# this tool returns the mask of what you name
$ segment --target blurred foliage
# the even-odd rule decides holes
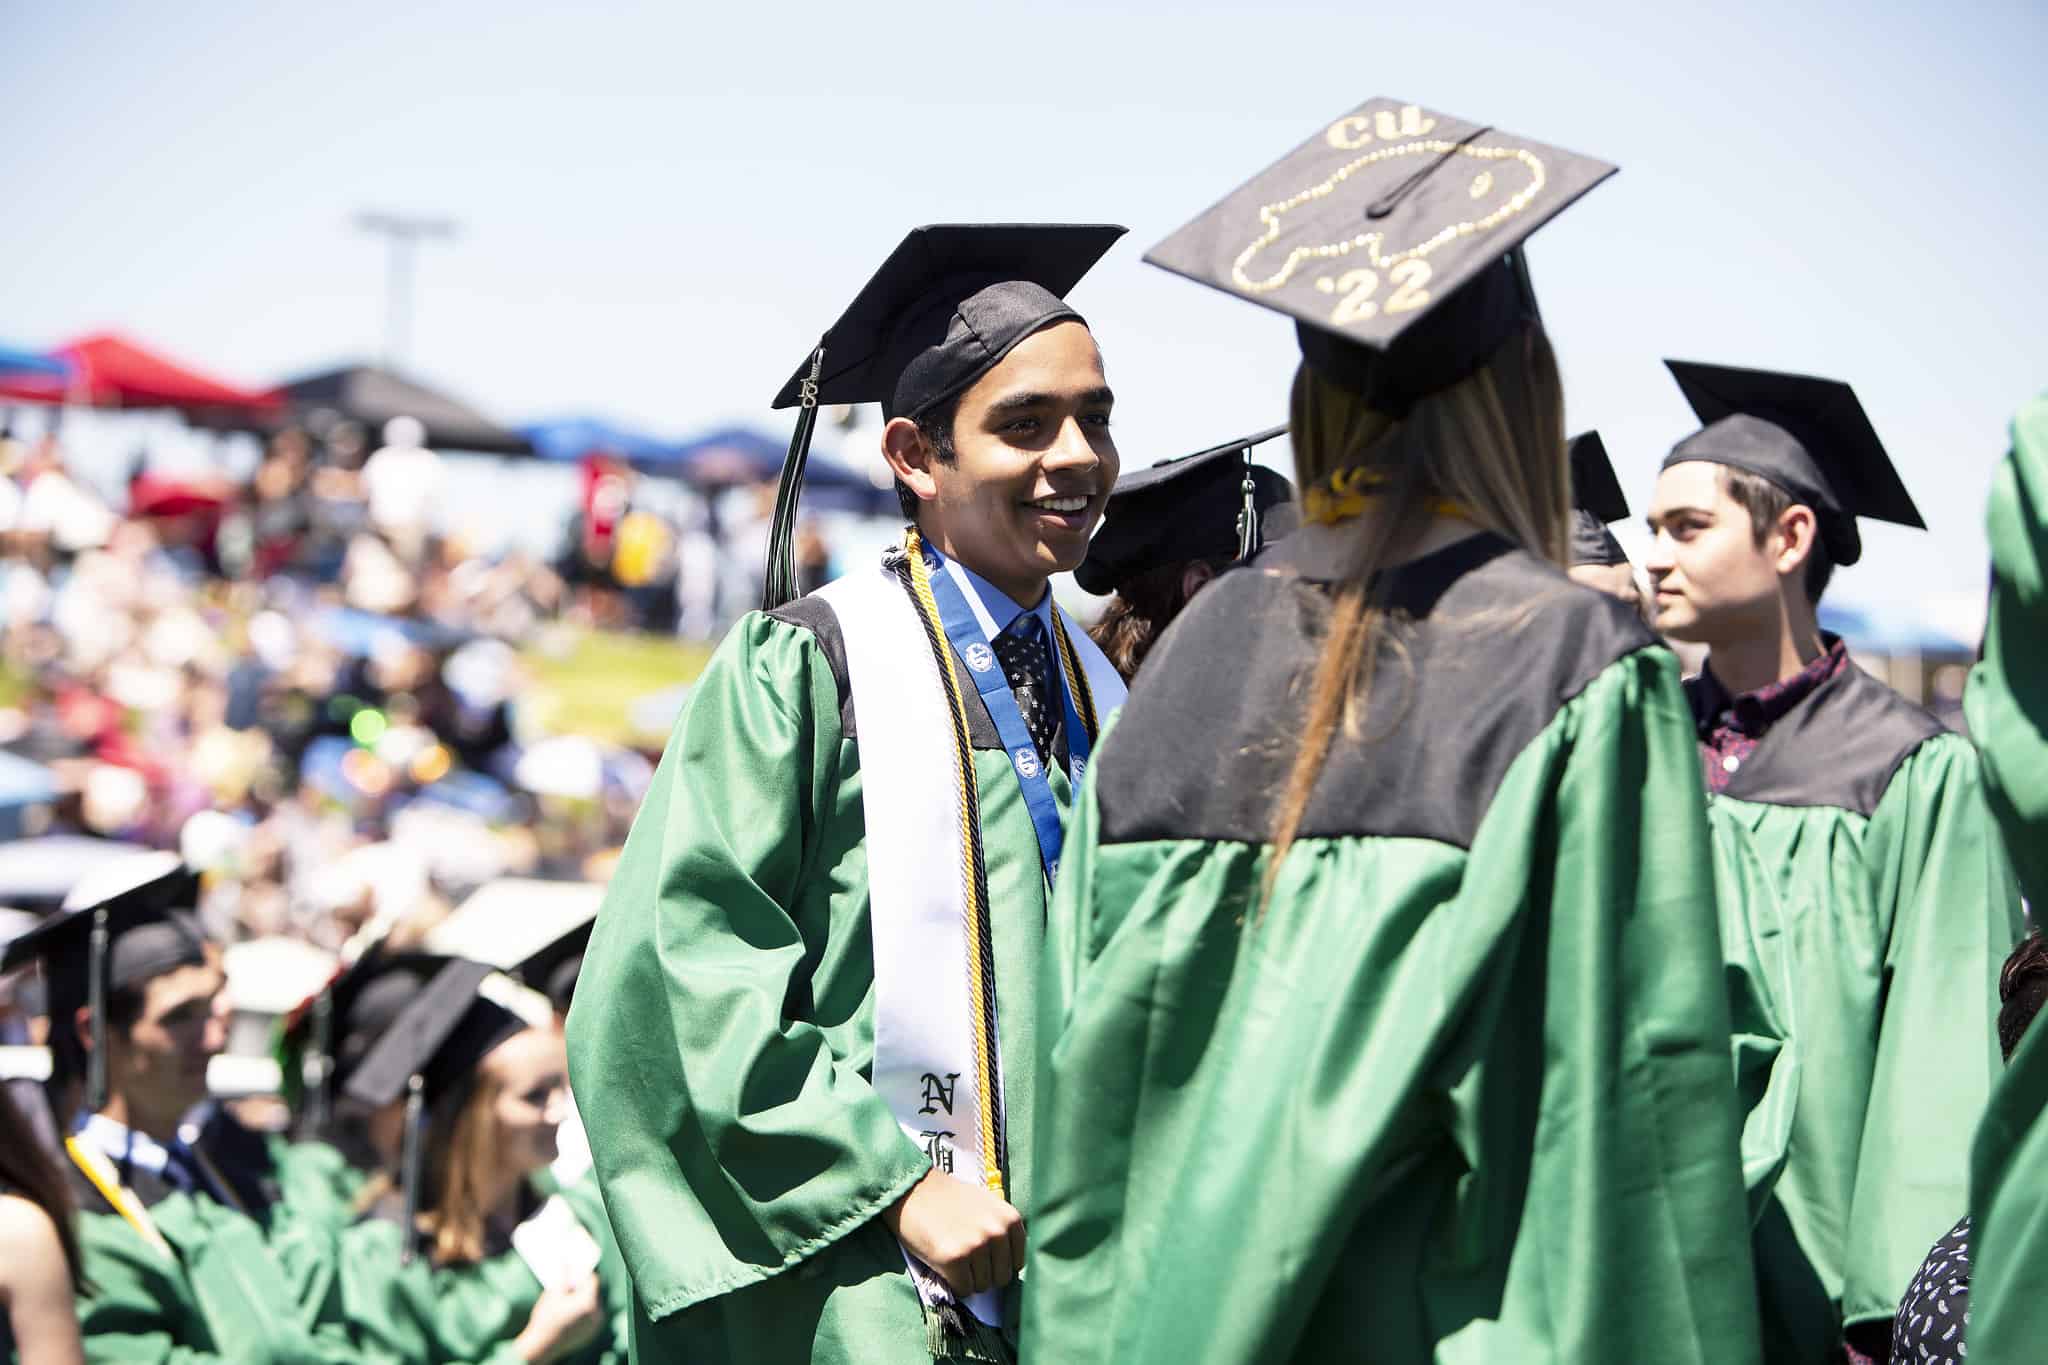
[[[636,733],[629,716],[634,703],[652,694],[693,682],[707,663],[713,647],[710,643],[643,634],[562,628],[551,631],[521,654],[532,685],[520,703],[536,724],[549,733],[582,735],[622,745],[659,749],[667,735]]]

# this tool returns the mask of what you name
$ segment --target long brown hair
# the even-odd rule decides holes
[[[73,1203],[66,1176],[6,1086],[0,1084],[0,1194],[14,1193],[39,1206],[55,1225],[74,1293],[81,1291],[84,1280],[74,1221]]]
[[[505,1083],[484,1066],[476,1066],[468,1095],[456,1106],[452,1123],[435,1120],[429,1134],[425,1196],[422,1200],[422,1225],[429,1235],[430,1259],[434,1265],[468,1264],[485,1259],[488,1216],[494,1211],[484,1204],[484,1192],[490,1184],[489,1171],[497,1164],[494,1110]]]
[[[1429,523],[1431,500],[1455,501],[1470,522],[1560,566],[1567,559],[1570,495],[1561,385],[1553,352],[1541,327],[1534,324],[1502,346],[1474,375],[1418,401],[1405,418],[1391,418],[1302,364],[1295,376],[1289,412],[1299,485],[1308,490],[1339,470],[1361,465],[1381,473],[1384,515],[1370,535],[1359,521],[1349,561],[1337,583],[1327,628],[1311,679],[1300,742],[1275,813],[1261,902],[1269,900],[1281,865],[1294,840],[1339,729],[1356,738],[1368,698],[1384,625],[1382,570],[1395,563]]]
[[[1187,570],[1195,564],[1206,564],[1213,574],[1227,567],[1228,561],[1188,560],[1153,567],[1119,586],[1088,634],[1127,683],[1132,679],[1166,627],[1191,600],[1186,590]]]

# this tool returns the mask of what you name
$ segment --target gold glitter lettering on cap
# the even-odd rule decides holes
[[[1384,270],[1400,262],[1424,257],[1450,241],[1489,231],[1527,208],[1547,183],[1543,161],[1527,149],[1484,146],[1430,139],[1380,147],[1336,169],[1326,179],[1284,200],[1262,206],[1258,214],[1266,229],[1234,259],[1231,276],[1239,288],[1256,295],[1284,287],[1305,262],[1345,257],[1362,249],[1372,266]],[[1263,279],[1253,279],[1245,268],[1260,251],[1280,238],[1283,216],[1302,205],[1328,196],[1351,176],[1368,167],[1396,158],[1421,155],[1464,156],[1483,162],[1518,162],[1528,170],[1530,182],[1489,214],[1447,225],[1420,243],[1391,253],[1383,253],[1384,235],[1370,230],[1340,242],[1293,248],[1279,270]],[[1326,137],[1335,146],[1356,146],[1368,138],[1358,126],[1358,115],[1333,125]],[[1472,195],[1476,199],[1492,188],[1494,172],[1488,168],[1473,182]],[[1340,135],[1355,140],[1339,142]]]

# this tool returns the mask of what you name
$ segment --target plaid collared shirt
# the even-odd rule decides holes
[[[1711,671],[1711,660],[1699,677],[1692,698],[1705,780],[1710,792],[1723,791],[1772,725],[1820,686],[1849,666],[1846,644],[1838,637],[1828,637],[1826,650],[1795,675],[1739,696],[1731,696]]]

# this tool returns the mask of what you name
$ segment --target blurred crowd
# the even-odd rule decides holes
[[[502,875],[601,879],[651,772],[645,754],[576,736],[542,736],[520,720],[526,654],[588,627],[717,632],[745,603],[746,538],[766,539],[746,490],[724,501],[733,529],[720,539],[650,512],[631,468],[589,459],[554,562],[517,549],[482,554],[441,533],[450,473],[414,421],[398,419],[375,447],[348,421],[274,435],[246,481],[159,472],[139,459],[126,478],[126,505],[112,505],[69,468],[59,435],[0,442],[0,747],[47,769],[57,790],[15,835],[79,832],[177,851],[208,875],[207,927],[223,941],[286,934],[333,951],[371,922],[426,924],[470,890]],[[827,573],[827,555],[815,529],[805,539],[813,576]]]

